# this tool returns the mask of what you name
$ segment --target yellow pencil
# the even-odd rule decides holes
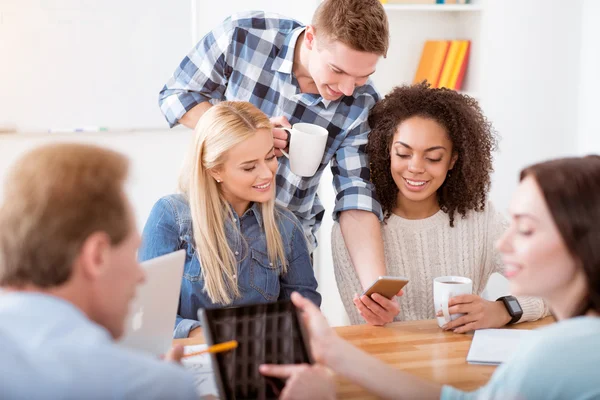
[[[221,343],[207,347],[207,348],[200,351],[187,354],[182,357],[184,358],[199,355],[207,353],[217,353],[232,350],[238,347],[238,343],[235,339],[227,342]]]

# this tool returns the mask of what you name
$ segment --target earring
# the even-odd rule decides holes
[[[221,180],[217,179],[217,181],[216,179],[217,183],[221,183]]]

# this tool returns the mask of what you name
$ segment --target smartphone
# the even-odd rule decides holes
[[[370,286],[363,294],[364,295],[370,296],[374,293],[377,293],[389,299],[396,295],[409,281],[406,277],[379,276]]]

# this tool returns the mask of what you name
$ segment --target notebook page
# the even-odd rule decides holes
[[[210,399],[217,399],[218,395],[211,359],[209,354],[203,354],[182,359],[182,365],[192,373],[195,379],[196,390],[200,398],[207,400]],[[187,354],[200,351],[206,349],[208,345],[202,344],[201,345],[185,346],[184,349],[184,354]]]
[[[533,331],[518,329],[485,329],[475,331],[474,335],[466,361],[472,364],[497,365],[508,361],[523,341],[530,338],[537,333]]]

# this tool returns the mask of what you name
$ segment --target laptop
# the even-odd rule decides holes
[[[159,356],[165,354],[172,346],[173,334],[177,313],[185,256],[185,250],[179,250],[141,263],[146,273],[146,280],[142,285],[138,286],[136,296],[131,304],[125,327],[125,331],[119,343],[126,347],[150,353]]]

